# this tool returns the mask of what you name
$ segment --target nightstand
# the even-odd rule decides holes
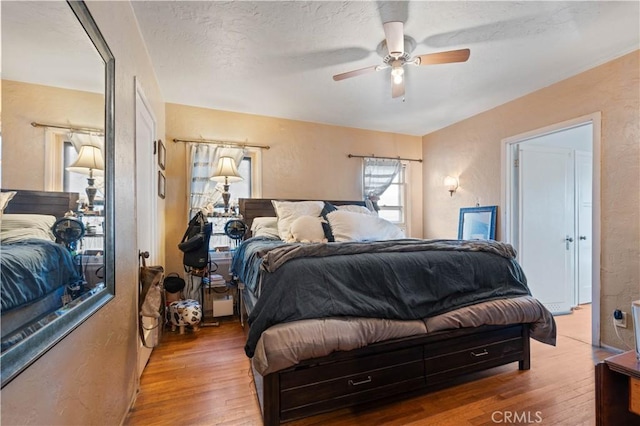
[[[210,277],[221,276],[224,284],[220,282],[216,284],[215,280],[209,280],[210,284],[203,286],[203,313],[206,318],[216,318],[230,316],[234,315],[235,308],[236,290],[234,286],[228,285],[231,278],[229,273],[231,258],[231,252],[210,252]]]
[[[83,252],[96,253],[100,252],[100,253],[104,252],[104,216],[92,215],[88,215],[80,218],[85,226],[85,234],[81,241],[81,248]]]
[[[635,351],[630,351],[607,358],[595,366],[596,418],[596,424],[604,426],[609,425],[623,425],[640,424],[640,362],[637,358]]]

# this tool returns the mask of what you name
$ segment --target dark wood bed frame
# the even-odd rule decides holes
[[[16,193],[5,209],[3,213],[10,214],[18,213],[23,214],[38,214],[53,215],[59,218],[64,217],[64,214],[70,210],[76,211],[78,207],[79,194],[68,192],[38,191],[14,189],[2,189],[2,192],[15,191]]]
[[[324,357],[305,360],[290,368],[262,376],[253,369],[256,388],[262,411],[265,426],[278,425],[285,422],[343,408],[394,397],[410,392],[433,390],[443,388],[456,377],[518,361],[519,370],[528,370],[530,366],[529,324],[514,324],[504,326],[489,326],[459,329],[380,342],[350,351],[336,352]],[[243,219],[249,227],[256,216],[276,216],[270,199],[239,199],[239,206]],[[329,201],[335,205],[350,204],[365,205],[361,201]]]

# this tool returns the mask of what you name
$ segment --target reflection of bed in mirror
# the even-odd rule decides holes
[[[82,282],[82,275],[70,250],[62,244],[52,241],[53,235],[49,229],[57,219],[64,217],[66,212],[77,209],[78,193],[18,190],[4,210],[0,224],[0,279],[2,287],[1,308],[1,318],[2,352],[44,325],[47,318],[57,316],[55,312],[63,308],[63,301],[81,295],[74,292]]]

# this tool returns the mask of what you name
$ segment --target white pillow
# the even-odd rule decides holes
[[[36,238],[54,241],[56,240],[51,231],[51,228],[56,221],[56,217],[51,215],[25,214],[4,214],[2,220],[0,231],[0,241],[5,243],[17,241],[28,238]]]
[[[388,240],[405,238],[404,232],[394,224],[380,217],[347,211],[336,210],[327,214],[327,219],[331,227],[334,238],[336,242],[351,241],[367,241]]]
[[[6,192],[0,192],[0,226],[1,226],[4,209],[5,209],[9,202],[15,195],[18,192],[14,191],[10,191]]]
[[[353,212],[357,213],[370,215],[377,216],[377,212],[369,210],[368,208],[364,206],[354,205],[339,205],[335,207],[339,210]]]
[[[314,243],[319,243],[317,242],[325,243],[327,242],[322,225],[325,221],[321,217],[304,215],[297,218],[292,222],[290,230],[291,236],[285,241],[289,243],[293,242]]]
[[[251,231],[255,231],[259,230],[263,228],[277,228],[277,217],[255,217],[252,222]]]
[[[0,214],[5,209],[10,200],[14,197],[17,192],[15,191],[10,191],[6,192],[0,192]]]
[[[271,200],[278,218],[277,224],[279,236],[281,240],[285,241],[291,237],[290,231],[292,222],[297,218],[301,216],[319,216],[324,206],[324,201],[304,201],[296,202]]]
[[[277,226],[277,217],[257,217],[253,219],[251,228],[252,234],[255,237],[262,236],[279,239],[279,236]]]

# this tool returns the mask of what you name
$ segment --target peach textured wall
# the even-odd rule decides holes
[[[156,115],[159,138],[164,136],[164,102],[155,78],[155,74],[139,32],[131,6],[128,2],[86,2],[89,8],[116,59],[115,133],[116,253],[116,297],[112,300],[2,389],[1,414],[2,424],[11,425],[116,425],[122,422],[137,391],[137,287],[138,264],[136,246],[135,195],[135,151],[134,76],[140,80]],[[74,122],[83,120],[70,113],[69,119]]]
[[[500,205],[501,185],[501,139],[599,111],[602,115],[601,142],[601,305],[601,339],[604,344],[615,347],[623,347],[611,325],[613,311],[617,308],[629,310],[632,301],[640,298],[640,67],[639,61],[640,51],[636,51],[615,60],[423,137],[424,179],[424,233],[427,238],[451,238],[456,236],[458,209],[464,206],[474,206],[477,199],[483,205]],[[442,187],[442,178],[448,174],[459,175],[461,189],[451,198]],[[632,344],[630,328],[621,330],[626,341]]]
[[[216,110],[173,104],[166,104],[167,162],[166,243],[168,271],[182,271],[181,254],[177,248],[187,223],[186,143],[171,143],[172,138],[189,139],[209,139],[239,141],[260,145],[269,145],[271,149],[262,151],[262,197],[267,198],[317,199],[339,199],[356,200],[361,199],[361,159],[348,159],[347,154],[374,154],[380,156],[399,156],[407,158],[421,158],[421,137],[371,131]],[[411,197],[411,235],[418,237],[422,236],[422,164],[414,162],[410,167],[412,190]]]
[[[45,128],[31,126],[31,122],[58,124],[70,124],[81,127],[104,128],[104,97],[100,94],[4,80],[2,84],[2,161],[2,188],[44,190],[44,156]]]

